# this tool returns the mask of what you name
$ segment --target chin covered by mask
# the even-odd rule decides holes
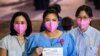
[[[25,33],[26,29],[27,29],[27,25],[25,24],[14,24],[14,28],[15,30],[18,34],[22,34]]]
[[[89,27],[90,23],[90,19],[85,20],[87,19],[82,20],[78,20],[77,18],[77,23],[81,30],[82,29],[87,29]]]
[[[48,21],[50,22],[45,22],[45,27],[48,31],[53,32],[56,30],[57,30],[58,24],[58,22],[56,22],[50,21],[52,22]]]

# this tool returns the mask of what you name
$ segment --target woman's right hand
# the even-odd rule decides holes
[[[40,56],[42,54],[43,48],[41,47],[37,47],[39,48],[36,48],[35,52],[34,52],[29,56]]]
[[[42,47],[38,47],[38,49],[37,47],[35,51],[37,55],[41,55],[43,51],[43,48]]]

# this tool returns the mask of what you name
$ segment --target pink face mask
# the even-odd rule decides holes
[[[81,19],[83,20],[77,19],[77,23],[78,25],[81,29],[85,29],[89,27],[90,21],[89,19],[85,20],[87,19]]]
[[[56,22],[45,22],[45,26],[48,31],[53,32],[57,29],[58,25],[58,23]]]
[[[27,25],[25,24],[14,24],[14,27],[15,31],[19,33],[19,34],[23,34],[26,30],[27,29]]]

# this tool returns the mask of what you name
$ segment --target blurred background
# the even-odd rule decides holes
[[[97,0],[0,0],[0,38],[1,38],[8,34],[9,32],[9,27],[10,21],[14,13],[18,11],[23,11],[27,13],[28,13],[28,14],[31,19],[32,23],[33,33],[35,33],[39,32],[41,23],[42,21],[42,17],[43,13],[47,7],[51,6],[51,5],[56,3],[60,5],[61,7],[61,11],[60,16],[64,17],[67,16],[71,17],[74,21],[75,19],[75,15],[74,17],[77,8],[82,5],[85,4],[91,7],[93,11],[93,16],[94,14],[93,20],[91,25],[99,30],[100,30],[100,0],[96,1]]]

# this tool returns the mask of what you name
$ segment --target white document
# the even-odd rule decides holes
[[[43,56],[63,56],[63,48],[44,48],[43,51],[42,55],[43,53]]]

